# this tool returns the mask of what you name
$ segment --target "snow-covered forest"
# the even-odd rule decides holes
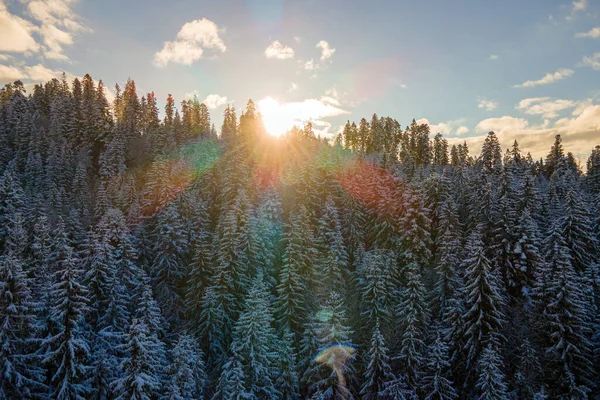
[[[0,90],[0,399],[445,399],[600,399],[600,145],[580,165],[572,154],[564,153],[559,136],[544,159],[535,160],[515,143],[511,149],[501,149],[497,136],[490,131],[480,154],[471,154],[466,144],[452,146],[440,135],[431,138],[428,125],[413,123],[404,129],[394,118],[373,116],[348,124],[334,141],[316,138],[310,123],[278,139],[267,134],[252,100],[243,111],[227,106],[221,127],[215,128],[207,107],[195,99],[177,103],[170,95],[160,113],[154,93],[140,95],[133,80],[117,90],[114,102],[107,101],[104,85],[88,76],[69,82],[54,79],[27,92],[19,81]]]

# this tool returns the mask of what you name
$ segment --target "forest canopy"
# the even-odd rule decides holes
[[[218,131],[206,105],[194,98],[178,104],[170,94],[162,112],[152,91],[140,97],[133,80],[115,88],[115,102],[107,101],[105,84],[88,76],[71,81],[52,79],[27,93],[20,81],[5,86],[0,92],[0,383],[0,398],[105,399],[300,399],[599,399],[600,395],[600,144],[591,150],[584,172],[572,153],[565,153],[558,135],[545,159],[535,160],[517,144],[503,150],[494,131],[487,135],[480,154],[470,154],[467,143],[449,146],[447,139],[414,120],[404,129],[396,119],[376,115],[346,124],[340,134],[330,139],[317,137],[310,122],[278,138],[268,135],[252,99],[242,111],[227,105]]]

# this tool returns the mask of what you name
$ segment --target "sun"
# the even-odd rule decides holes
[[[293,126],[298,125],[299,121],[292,114],[275,99],[269,96],[259,101],[258,106],[265,128],[271,135],[278,137],[283,135],[290,130]]]

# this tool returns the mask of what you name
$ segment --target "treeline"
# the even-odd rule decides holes
[[[103,84],[86,75],[81,81],[52,80],[27,93],[19,81],[0,90],[0,398],[187,399],[591,399],[600,397],[600,145],[593,149],[584,175],[572,155],[564,153],[559,135],[544,161],[522,154],[517,143],[503,153],[495,133],[489,132],[480,155],[470,155],[466,144],[450,147],[440,134],[431,139],[428,125],[414,122],[404,130],[393,118],[375,116],[347,125],[333,143],[316,138],[310,123],[278,139],[268,136],[252,100],[239,115],[228,105],[218,134],[206,106],[195,99],[183,101],[178,109],[169,95],[161,121],[153,92],[140,98],[131,79],[109,105]],[[333,353],[345,363],[322,362]]]

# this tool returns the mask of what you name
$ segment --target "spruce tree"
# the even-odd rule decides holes
[[[55,324],[51,333],[43,342],[43,346],[47,349],[44,354],[44,362],[50,374],[48,384],[52,398],[61,399],[84,399],[92,392],[88,381],[90,350],[90,346],[84,334],[84,315],[89,309],[88,291],[81,283],[82,276],[81,261],[74,257],[72,248],[68,247],[61,249],[64,253],[58,262],[51,290],[51,305],[50,316]]]
[[[499,279],[497,273],[493,271],[489,261],[484,252],[480,231],[476,229],[471,235],[465,249],[466,257],[462,265],[465,270],[465,304],[466,312],[464,316],[464,333],[466,340],[465,348],[467,359],[467,367],[473,367],[480,354],[489,343],[494,343],[502,339],[503,314],[502,309],[504,302],[499,287]]]
[[[168,369],[168,383],[166,393],[168,400],[180,400],[196,398],[202,398],[206,381],[206,375],[205,366],[203,360],[203,353],[193,337],[185,333],[180,335],[178,342],[171,351],[171,363]]]
[[[364,374],[364,382],[361,388],[360,395],[362,399],[379,399],[379,393],[383,391],[385,383],[393,379],[390,363],[390,359],[388,353],[389,351],[385,344],[385,340],[382,334],[379,326],[379,322],[376,322],[371,339],[368,357],[368,364]]]

